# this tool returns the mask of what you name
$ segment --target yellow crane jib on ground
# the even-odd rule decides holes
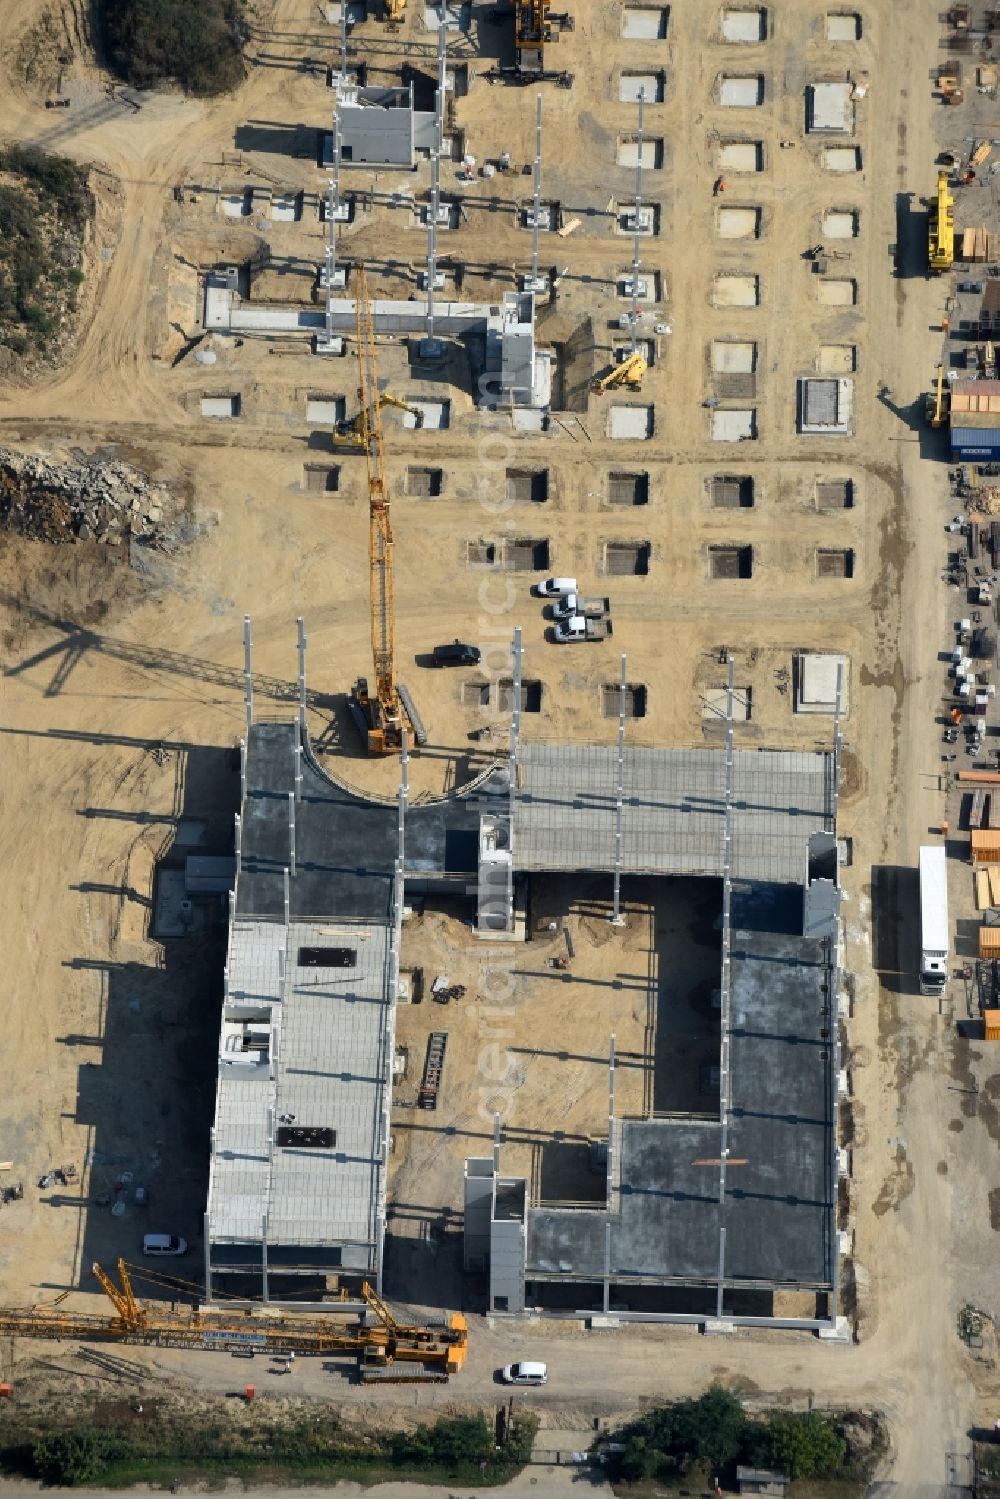
[[[373,690],[364,677],[356,680],[351,699],[366,724],[368,753],[378,754],[401,752],[404,732],[412,745],[414,737],[413,726],[395,678],[394,625],[393,545],[388,487],[385,476],[381,416],[382,404],[404,405],[394,397],[384,401],[378,382],[374,323],[370,305],[365,267],[359,263],[356,281],[356,335],[360,372],[359,391],[360,423],[359,436],[366,455],[369,495],[369,552],[371,629],[374,678]]]
[[[940,362],[937,367],[937,377],[935,390],[927,395],[925,403],[925,417],[927,424],[933,428],[939,428],[944,425],[948,414],[948,406],[947,393],[944,378],[944,365]]]
[[[938,171],[937,194],[930,207],[928,225],[928,265],[932,271],[945,271],[952,267],[954,260],[954,199],[950,189],[948,171]]]
[[[608,374],[594,382],[593,390],[601,395],[610,389],[621,387],[635,391],[640,390],[642,381],[648,367],[646,359],[641,353],[633,352],[610,370]]]
[[[25,1309],[0,1308],[0,1335],[30,1337],[49,1340],[112,1341],[149,1345],[186,1347],[211,1351],[248,1350],[308,1354],[349,1353],[358,1355],[362,1378],[374,1378],[397,1363],[423,1366],[407,1378],[443,1381],[463,1367],[467,1351],[468,1333],[466,1318],[452,1313],[444,1325],[435,1327],[400,1324],[373,1290],[364,1284],[361,1298],[378,1320],[373,1326],[362,1318],[308,1317],[295,1313],[193,1309],[180,1312],[142,1304],[136,1300],[125,1261],[118,1260],[118,1283],[96,1263],[92,1269],[114,1308],[114,1316],[79,1313],[55,1305]]]

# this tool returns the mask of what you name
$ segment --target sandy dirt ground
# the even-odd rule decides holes
[[[564,365],[567,408],[548,434],[524,437],[453,389],[450,429],[409,433],[386,418],[397,544],[401,667],[429,727],[430,747],[413,765],[415,791],[456,784],[485,763],[468,731],[502,719],[497,681],[513,625],[524,628],[526,674],[543,688],[526,735],[612,741],[601,698],[626,651],[630,681],[648,686],[648,714],[628,725],[633,743],[698,743],[719,733],[702,695],[720,682],[719,647],[730,646],[754,707],[739,742],[806,746],[830,742],[830,719],[794,717],[786,684],[796,650],[841,649],[852,659],[841,831],[854,841],[847,881],[847,965],[854,975],[851,1223],[857,1344],[832,1348],[796,1335],[743,1333],[717,1342],[677,1329],[587,1333],[563,1324],[475,1325],[461,1388],[381,1392],[380,1401],[435,1409],[492,1397],[495,1367],[521,1354],[545,1357],[551,1383],[529,1397],[551,1426],[634,1408],[643,1397],[687,1393],[714,1378],[780,1399],[884,1406],[894,1444],[884,1489],[915,1499],[944,1493],[973,1424],[992,1423],[1000,1390],[992,1349],[973,1358],[955,1335],[956,1310],[969,1298],[994,1311],[989,1195],[997,1174],[986,1084],[970,1118],[952,1024],[912,993],[912,914],[901,911],[896,973],[872,973],[872,871],[915,864],[918,845],[945,812],[937,781],[937,653],[950,625],[940,576],[948,502],[942,463],[927,463],[918,407],[940,343],[941,283],[891,275],[897,194],[931,191],[938,124],[927,75],[940,56],[938,8],[920,0],[902,25],[888,0],[864,0],[862,40],[846,49],[827,44],[819,0],[775,0],[762,47],[724,46],[714,9],[676,4],[664,42],[623,41],[620,9],[582,1],[558,49],[575,87],[545,90],[545,195],[582,226],[566,239],[543,235],[542,262],[564,271],[547,336],[573,348]],[[184,1183],[201,1181],[213,1058],[186,1039],[188,1006],[213,1001],[209,943],[180,956],[147,936],[152,868],[185,817],[218,817],[222,760],[241,730],[241,616],[253,614],[259,710],[278,713],[295,672],[295,616],[308,620],[312,732],[333,768],[374,789],[394,791],[397,768],[363,760],[343,712],[343,693],[369,662],[363,460],[339,452],[305,408],[312,394],[353,396],[352,361],[318,362],[274,345],[217,343],[214,367],[172,361],[198,327],[197,268],[272,243],[269,283],[321,255],[317,169],[274,148],[272,125],[320,125],[329,104],[321,72],[300,67],[302,56],[332,58],[333,37],[306,0],[280,0],[254,36],[260,61],[236,96],[211,103],[150,94],[137,112],[107,94],[97,71],[78,63],[67,82],[75,103],[57,118],[13,78],[0,97],[0,133],[91,161],[105,186],[89,268],[87,316],[72,363],[30,390],[0,391],[0,441],[51,452],[107,446],[190,494],[203,532],[188,549],[115,567],[96,550],[3,543],[1,907],[5,954],[7,1082],[0,1105],[0,1157],[15,1160],[29,1185],[52,1164],[88,1162],[82,1191],[36,1192],[0,1220],[0,1277],[13,1304],[91,1288],[89,1258],[112,1257],[142,1232],[134,1215],[122,1228],[87,1202],[126,1168],[148,1181],[159,1224],[197,1237],[200,1207]],[[618,72],[655,54],[666,97],[646,110],[646,132],[663,143],[662,167],[645,174],[661,232],[643,248],[665,323],[642,397],[585,396],[590,374],[607,366],[624,303],[614,287],[630,256],[607,209],[632,193],[632,171],[615,164],[636,109],[618,101]],[[548,644],[527,575],[469,567],[469,546],[509,536],[549,542],[549,567],[613,598],[614,642],[573,654]],[[526,264],[531,238],[517,223],[529,180],[518,176],[446,186],[467,199],[467,219],[442,239],[463,270],[463,296],[497,295]],[[413,285],[425,242],[414,215],[384,195],[427,189],[426,164],[413,177],[383,173],[343,239],[344,254],[369,257],[376,289]],[[856,118],[862,170],[842,178],[824,170],[802,120],[805,83],[849,68],[871,76]],[[819,367],[821,345],[854,347],[856,433],[827,441],[795,436],[795,379]],[[510,150],[517,174],[533,153],[531,96],[475,84],[455,114],[479,160]],[[754,342],[758,440],[735,447],[710,440],[713,340]],[[233,226],[218,206],[227,184],[266,177],[313,195],[298,225]],[[861,214],[843,274],[857,282],[853,307],[821,306],[804,249],[820,241],[829,208]],[[432,644],[457,637],[500,646],[484,709],[469,702],[474,673],[427,673],[418,662]],[[434,48],[415,11],[395,40],[370,23],[364,33],[375,76],[391,77],[404,47],[430,75]],[[158,1371],[219,1391],[240,1383],[228,1358],[133,1351]],[[722,141],[760,140],[766,169],[712,198]],[[653,405],[653,438],[632,444],[605,435],[610,405]],[[765,76],[765,104],[756,111],[721,108],[717,83],[724,72]],[[371,1394],[302,1361],[298,1392],[365,1403]],[[715,213],[728,204],[761,207],[759,241],[720,240]],[[759,306],[720,309],[716,275],[730,269],[759,276]],[[754,477],[753,509],[713,508],[708,483],[720,472]],[[752,578],[711,580],[709,545],[753,545]],[[507,503],[507,468],[549,470],[549,500]],[[434,383],[389,346],[380,352],[391,388],[427,395]],[[0,9],[0,55],[10,57],[39,0],[12,0]],[[607,542],[649,544],[647,575],[607,574]],[[610,505],[609,474],[649,474],[647,505]],[[200,416],[201,395],[239,392],[240,421],[214,424]],[[816,481],[851,478],[853,508],[818,509]],[[817,549],[853,550],[851,579],[818,577]],[[575,1133],[597,1129],[602,1068],[596,1065]],[[415,497],[407,468],[441,467],[441,497]],[[441,929],[419,958],[461,980]],[[309,490],[307,463],[339,467],[337,490]],[[426,1010],[399,1027],[419,1058]],[[599,1056],[608,1028],[590,1014],[587,1051]],[[28,1378],[34,1349],[16,1348],[13,1368]],[[455,1207],[440,1183],[418,1202]]]

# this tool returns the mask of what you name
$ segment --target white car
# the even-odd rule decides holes
[[[550,577],[536,585],[535,592],[537,596],[555,598],[577,592],[577,582],[575,578]]]
[[[188,1249],[187,1241],[178,1236],[158,1233],[144,1235],[142,1252],[146,1256],[177,1256],[184,1255]]]
[[[547,1383],[547,1368],[544,1363],[523,1361],[503,1367],[501,1378],[505,1384],[539,1386]]]

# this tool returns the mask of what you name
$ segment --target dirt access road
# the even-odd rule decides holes
[[[11,1153],[37,1164],[87,1148],[75,1091],[86,1074],[81,1038],[101,1035],[103,961],[150,963],[140,893],[177,801],[176,766],[159,766],[144,752],[147,742],[222,745],[240,729],[239,654],[239,614],[253,604],[261,671],[291,675],[292,619],[304,602],[319,640],[363,664],[367,627],[356,570],[315,537],[312,502],[291,494],[293,464],[269,449],[196,448],[201,428],[181,399],[165,399],[148,281],[172,187],[218,159],[246,118],[282,119],[288,75],[262,67],[233,98],[206,105],[165,95],[147,98],[138,115],[106,99],[92,74],[92,96],[57,120],[16,85],[0,98],[0,133],[96,162],[119,183],[120,233],[110,258],[99,260],[92,314],[72,364],[30,392],[0,391],[0,438],[31,440],[37,429],[87,443],[120,439],[149,453],[165,473],[192,475],[203,505],[216,506],[222,523],[190,557],[164,562],[145,592],[125,589],[110,600],[106,625],[82,640],[74,669],[54,688],[52,670],[67,631],[26,620],[23,601],[77,618],[89,600],[74,598],[63,565],[40,570],[36,554],[5,558],[6,584],[21,601],[8,611],[5,655],[18,666],[0,681],[6,745],[0,859],[19,878],[5,881],[0,903],[8,994],[6,1050],[18,1059],[19,1098],[6,1123]],[[494,1369],[516,1356],[544,1356],[552,1382],[529,1397],[551,1425],[633,1409],[642,1398],[689,1393],[715,1378],[780,1399],[882,1406],[891,1421],[894,1454],[884,1489],[917,1499],[949,1493],[948,1453],[965,1453],[969,1425],[992,1417],[1000,1386],[993,1366],[972,1363],[955,1335],[955,1312],[967,1296],[967,1250],[953,1236],[954,1203],[965,1193],[986,1205],[990,1167],[950,1130],[952,1032],[924,1003],[870,977],[870,869],[915,863],[917,847],[942,810],[925,771],[936,764],[937,653],[948,627],[939,575],[946,496],[940,467],[922,461],[919,433],[905,419],[933,364],[941,288],[913,274],[892,281],[885,249],[896,236],[894,193],[929,190],[933,157],[927,72],[937,57],[938,10],[921,0],[900,28],[889,0],[871,0],[864,17],[889,37],[871,93],[867,364],[858,389],[889,385],[893,405],[870,402],[858,413],[868,453],[889,496],[867,538],[872,593],[846,623],[860,643],[851,749],[864,786],[844,802],[856,853],[848,887],[848,966],[859,976],[851,1038],[864,1139],[855,1141],[853,1190],[860,1343],[836,1348],[785,1334],[706,1340],[677,1329],[587,1334],[563,1325],[475,1326],[463,1383],[440,1391],[380,1391],[380,1403],[432,1409],[495,1398]],[[41,1211],[0,1248],[4,1286],[17,1301],[79,1284],[63,1221]],[[678,702],[690,721],[691,675],[668,660],[674,641],[696,637],[678,592],[634,607],[650,615],[650,636],[635,643],[666,680],[646,732],[665,740]],[[238,1385],[233,1362],[210,1355],[144,1354],[152,1366],[216,1390]],[[678,337],[693,310],[700,246],[679,233],[663,254],[677,259]],[[363,1405],[371,1394],[301,1360],[293,1377],[298,1389]],[[414,585],[407,618],[450,639],[463,617],[449,597],[420,600]],[[812,639],[811,590],[790,584],[783,638]],[[0,56],[40,7],[36,0],[16,0],[0,13]],[[275,7],[276,30],[304,36],[315,22],[314,8],[298,0]],[[737,626],[762,631],[775,605],[765,582]],[[556,707],[549,731],[589,730],[582,710]],[[773,12],[789,29],[819,7],[775,2]],[[432,564],[441,536],[429,525],[412,570]],[[677,76],[684,119],[693,130],[700,107]],[[362,534],[363,506],[344,511],[344,534]],[[441,743],[454,746],[463,722],[452,708]],[[910,964],[904,919],[897,968]],[[696,198],[694,177],[683,183],[684,207]],[[697,417],[700,393],[678,390]],[[136,1080],[157,1058],[141,1053]],[[24,659],[54,652],[29,670]]]

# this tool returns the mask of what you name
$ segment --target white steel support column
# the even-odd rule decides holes
[[[613,1168],[613,1148],[615,1097],[616,1037],[613,1032],[610,1039],[609,1056],[608,1089],[608,1133],[606,1157],[606,1206],[603,1293],[603,1308],[606,1315],[610,1309],[611,1241],[611,1227],[614,1166]]]
[[[247,795],[247,743],[246,739],[240,739],[240,805],[242,811]]]
[[[843,744],[842,725],[844,662],[839,660],[837,667],[834,724],[833,771],[833,782],[831,800],[831,814],[832,824],[831,831],[836,834],[839,805],[839,792]]]
[[[533,210],[531,280],[530,291],[537,292],[538,274],[539,244],[541,200],[542,138],[542,93],[537,93],[536,98],[536,143],[535,148],[533,194]]]
[[[296,843],[295,792],[288,792],[287,798],[289,833],[289,868],[292,878],[297,874]]]
[[[435,287],[437,259],[437,233],[440,203],[440,162],[444,147],[444,119],[446,80],[446,8],[442,4],[439,15],[438,56],[438,72],[435,102],[435,143],[431,153],[432,182],[428,231],[427,286],[427,307],[425,327],[428,340],[433,340],[435,316]]]
[[[284,924],[287,930],[289,925],[290,913],[290,879],[289,870],[286,866],[283,870],[283,916]]]
[[[518,771],[518,754],[522,704],[522,638],[521,629],[518,625],[514,631],[512,646],[512,712],[508,764],[509,786],[509,845],[512,856],[507,862],[507,931],[513,933],[515,921],[514,904],[514,873],[513,856],[515,811]]]
[[[306,681],[306,655],[307,639],[305,628],[304,619],[300,616],[297,620],[298,689],[300,730],[300,742],[304,747],[307,737],[306,702],[307,698]]]
[[[638,303],[639,271],[641,263],[640,240],[640,215],[642,195],[642,182],[645,91],[643,87],[639,92],[638,110],[637,153],[632,266],[632,304],[630,316],[631,334],[631,353],[636,353],[638,327],[639,307]]]
[[[624,925],[620,902],[622,857],[622,830],[624,783],[624,749],[627,676],[627,656],[623,653],[620,659],[619,712],[616,770],[616,808],[614,842],[614,879],[613,910],[611,921],[613,925]]]
[[[266,1210],[262,1219],[262,1299],[263,1305],[267,1306],[269,1301],[268,1268],[268,1216]]]
[[[244,698],[246,718],[248,733],[253,723],[253,694],[252,671],[252,633],[250,615],[245,615],[244,620],[243,636],[244,642]]]
[[[732,848],[734,783],[734,661],[730,654],[727,658],[727,680],[724,817],[722,947],[720,986],[720,1135],[718,1197],[720,1212],[720,1238],[717,1289],[717,1316],[722,1317],[725,1268],[725,1228],[723,1224],[729,1147],[729,1115],[731,1100],[730,1059],[732,887]]]
[[[212,1297],[211,1250],[211,1232],[210,1217],[207,1209],[203,1216],[204,1269],[204,1298],[206,1302],[210,1302]]]
[[[409,758],[408,733],[404,728],[401,743],[401,778],[398,791],[397,850],[394,866],[392,913],[386,980],[387,1017],[385,1031],[385,1046],[382,1062],[383,1089],[377,1150],[379,1165],[377,1183],[375,1263],[374,1270],[377,1291],[381,1294],[383,1269],[388,1165],[395,1043],[396,1010],[399,994],[402,916],[405,897],[405,832],[409,787]]]

